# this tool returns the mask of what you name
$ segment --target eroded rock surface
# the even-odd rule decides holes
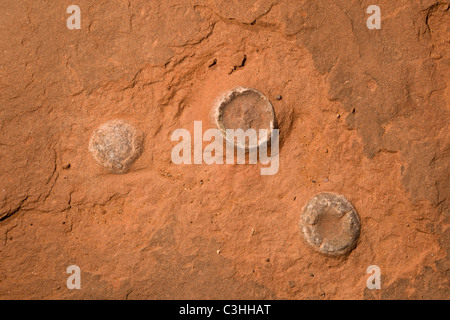
[[[68,30],[65,2],[3,0],[0,4],[0,178],[0,299],[84,299],[88,298],[147,299],[367,299],[422,298],[449,299],[449,233],[449,85],[450,61],[448,1],[414,0],[363,2],[354,0],[280,1],[169,0],[165,1],[77,1],[82,17],[81,30]],[[181,127],[193,132],[193,121],[203,121],[203,131],[216,126],[210,115],[215,99],[226,90],[239,86],[259,89],[272,102],[280,132],[280,168],[275,176],[260,176],[260,165],[175,165],[171,162],[172,132]],[[348,255],[333,257],[317,254],[301,243],[302,235],[298,227],[299,211],[316,194],[330,191],[345,195],[358,211],[362,226],[358,244]],[[144,133],[143,151],[126,174],[115,175],[100,169],[87,147],[94,128],[111,119],[128,119]],[[82,271],[83,290],[68,290],[66,268],[75,263]],[[381,30],[366,29],[366,8],[373,3],[381,7]],[[377,264],[382,272],[381,290],[366,289],[366,267]]]

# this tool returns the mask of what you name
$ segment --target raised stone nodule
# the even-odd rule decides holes
[[[141,153],[143,136],[136,128],[124,120],[112,120],[103,124],[93,132],[89,144],[89,150],[97,162],[114,173],[125,173],[140,154]]]
[[[236,130],[241,129],[246,132],[249,129],[254,129],[258,135],[258,140],[256,144],[253,144],[249,141],[242,145],[233,141],[228,141],[238,147],[248,149],[256,148],[264,143],[270,143],[271,135],[272,130],[276,128],[276,121],[273,107],[269,100],[260,92],[251,88],[237,87],[224,93],[217,101],[214,107],[216,125],[221,131],[224,137],[227,139],[226,130],[231,129]],[[259,136],[259,129],[267,129],[267,136]]]
[[[351,204],[344,196],[330,193],[320,193],[312,198],[303,209],[300,223],[300,227],[306,242],[316,250],[326,255],[335,256],[346,254],[355,248],[360,232],[360,220],[358,214],[355,209]]]

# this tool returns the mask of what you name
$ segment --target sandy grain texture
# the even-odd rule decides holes
[[[66,29],[68,1],[4,0],[0,2],[0,299],[254,299],[446,299],[450,298],[449,153],[450,10],[447,1],[423,0],[376,1],[382,11],[382,30],[367,30],[365,9],[373,2],[351,0],[321,1],[246,0],[126,1],[76,1],[82,12],[81,30]],[[272,101],[280,131],[280,171],[274,176],[260,176],[260,165],[174,165],[171,161],[171,133],[179,127],[193,131],[193,120],[203,121],[203,130],[215,127],[209,114],[216,98],[223,92],[238,86],[256,88]],[[357,247],[346,257],[330,258],[312,250],[302,240],[299,225],[301,209],[314,194],[331,191],[346,196],[360,215],[362,229]],[[111,174],[102,170],[87,150],[90,136],[99,125],[115,118],[132,122],[145,136],[143,152],[124,175]],[[366,267],[376,264],[382,269],[382,290],[366,289]],[[82,270],[82,290],[66,289],[66,268],[75,263]]]

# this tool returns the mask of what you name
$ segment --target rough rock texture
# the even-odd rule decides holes
[[[101,298],[136,299],[198,298],[325,299],[446,299],[450,298],[449,135],[450,15],[448,1],[425,0],[373,1],[340,0],[294,1],[281,0],[233,1],[216,0],[156,1],[77,1],[82,13],[81,30],[69,30],[66,25],[68,2],[1,0],[0,6],[0,299]],[[180,127],[193,131],[193,120],[203,120],[203,130],[214,127],[209,114],[218,94],[238,86],[256,88],[272,101],[280,130],[280,171],[274,176],[260,176],[260,165],[174,165],[171,161],[171,133]],[[347,256],[333,258],[317,253],[304,243],[298,226],[302,208],[314,194],[327,191],[346,195],[359,213],[362,227],[358,246]],[[102,123],[117,118],[130,119],[145,135],[142,154],[125,174],[117,175],[102,171],[87,149],[91,133]],[[372,4],[380,5],[382,17],[381,30],[367,30],[365,9]],[[66,289],[66,267],[75,264],[81,268],[82,290]],[[381,290],[366,289],[366,267],[378,264],[382,275]]]

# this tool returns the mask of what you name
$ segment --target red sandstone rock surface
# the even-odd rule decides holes
[[[183,1],[74,1],[81,9],[81,30],[69,30],[66,25],[68,1],[6,0],[0,3],[0,299],[9,299],[349,299],[446,299],[450,298],[449,155],[450,3],[433,0],[367,1],[294,1],[272,0],[240,1],[209,0]],[[194,120],[203,121],[203,130],[215,127],[209,113],[217,95],[236,86],[255,88],[272,100],[280,131],[280,169],[275,176],[260,176],[260,165],[176,165],[171,162],[171,133],[180,127],[192,131]],[[303,241],[299,227],[301,209],[318,192],[339,192],[352,202],[361,219],[361,233],[357,247],[346,256],[334,258],[319,254]],[[113,119],[125,119],[144,133],[143,152],[126,174],[112,174],[97,164],[87,149],[91,134],[99,125]],[[81,268],[82,290],[66,289],[66,267],[75,264]],[[366,8],[374,3],[381,7],[382,29],[368,30]],[[366,289],[367,266],[378,265],[382,274],[381,290]]]

